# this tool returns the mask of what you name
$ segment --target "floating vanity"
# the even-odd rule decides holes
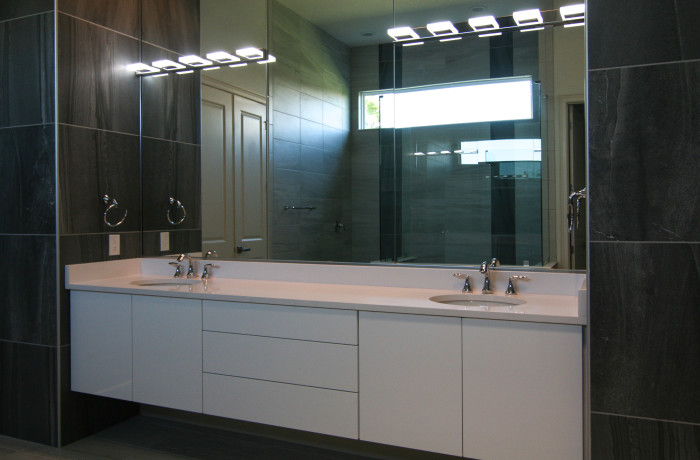
[[[462,293],[463,280],[452,277],[454,270],[444,268],[367,266],[217,261],[211,279],[172,279],[173,269],[166,259],[135,259],[67,266],[66,287],[71,290],[71,390],[147,404],[385,444],[480,459],[581,459],[583,455],[583,420],[582,331],[586,321],[585,274],[533,271],[517,285],[518,295],[505,296],[509,277],[524,272],[501,269],[491,271],[494,294]],[[480,287],[481,277],[477,270],[468,270],[474,288]]]

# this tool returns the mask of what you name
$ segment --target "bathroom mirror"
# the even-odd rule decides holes
[[[497,37],[460,36],[461,40],[432,40],[412,47],[393,40],[386,30],[407,25],[427,37],[426,24],[449,20],[466,31],[468,18],[493,15],[502,27],[513,25],[512,12],[539,7],[546,21],[556,17],[562,2],[530,0],[489,0],[480,4],[449,0],[422,2],[414,0],[255,0],[200,0],[199,54],[251,46],[267,50],[277,61],[198,73],[177,85],[201,84],[201,164],[196,166],[186,152],[171,152],[171,157],[183,158],[176,167],[201,168],[202,251],[213,249],[225,258],[357,263],[387,263],[473,265],[497,256],[504,265],[585,269],[585,215],[580,217],[578,231],[567,232],[567,194],[585,187],[585,118],[583,109],[585,72],[584,27],[549,26],[542,31],[507,31]],[[429,90],[486,90],[485,83],[526,83],[530,115],[467,119],[467,106],[430,108],[419,104],[400,105],[412,97],[425,102]],[[176,191],[158,190],[164,200]],[[507,108],[516,103],[493,102]],[[411,115],[412,121],[401,121],[399,117]]]

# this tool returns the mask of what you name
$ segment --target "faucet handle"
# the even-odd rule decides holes
[[[514,275],[510,277],[509,278],[508,286],[505,292],[506,295],[516,295],[517,293],[514,286],[513,281],[516,279],[528,280],[529,278],[525,275]]]
[[[216,251],[214,250],[210,250],[209,252],[208,250],[204,256],[204,258],[205,260],[209,258],[210,257],[218,257],[218,255]]]
[[[218,266],[210,263],[208,263],[204,265],[203,272],[201,278],[201,279],[205,280],[211,278],[212,274],[211,270],[214,268],[218,268]]]
[[[463,279],[465,280],[464,285],[462,292],[467,293],[473,292],[470,283],[470,276],[465,274],[459,273],[454,273],[453,276],[459,279]]]
[[[175,275],[174,273],[173,277],[178,278],[182,276],[182,265],[178,262],[169,262],[169,265],[175,266],[176,268]]]

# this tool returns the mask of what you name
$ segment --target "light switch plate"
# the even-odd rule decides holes
[[[170,249],[169,232],[161,232],[160,235],[160,251],[162,252],[169,251]]]
[[[120,235],[118,234],[110,234],[109,237],[109,248],[108,255],[111,256],[116,256],[120,255]]]

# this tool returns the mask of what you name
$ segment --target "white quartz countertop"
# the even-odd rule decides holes
[[[87,271],[85,266],[99,264],[86,264],[67,267],[66,288],[72,290],[90,291],[187,298],[217,301],[226,301],[381,312],[538,322],[582,325],[586,324],[585,304],[585,289],[580,289],[570,295],[526,292],[510,297],[526,302],[520,305],[491,307],[465,306],[439,303],[430,300],[432,296],[455,295],[473,299],[488,298],[477,289],[471,294],[462,294],[460,289],[428,289],[420,287],[377,286],[365,285],[235,278],[231,277],[214,277],[208,280],[195,280],[194,284],[141,286],[134,284],[144,280],[160,279],[169,280],[169,276],[125,270],[90,271],[90,276],[83,276]],[[505,297],[498,292],[492,298],[497,301]],[[71,273],[71,267],[79,267]]]

